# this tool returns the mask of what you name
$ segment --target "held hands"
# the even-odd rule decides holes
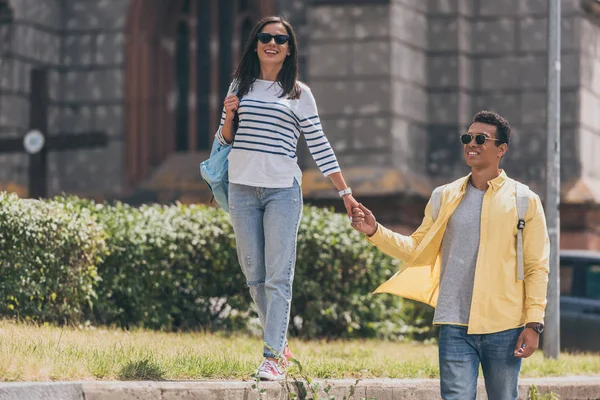
[[[355,200],[352,194],[347,194],[342,197],[347,213],[350,219],[351,217],[352,219],[352,210],[353,208],[358,206],[359,203]]]
[[[369,236],[371,236],[376,233],[378,224],[372,212],[361,204],[359,203],[357,207],[352,208],[352,227],[358,231]]]
[[[225,120],[229,122],[233,121],[233,119],[237,110],[239,106],[239,99],[235,94],[231,94],[225,98],[224,102],[224,106],[226,113]]]
[[[533,354],[539,345],[539,334],[534,330],[530,328],[525,328],[520,335],[515,348],[514,356],[518,358],[527,358]]]

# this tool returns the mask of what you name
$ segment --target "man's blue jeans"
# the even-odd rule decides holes
[[[522,360],[514,356],[514,350],[520,334],[524,328],[518,328],[491,334],[467,334],[467,327],[448,325],[442,325],[440,329],[439,348],[439,356],[441,387],[441,395],[444,400],[476,400],[478,372],[481,365],[485,381],[486,390],[489,400],[512,400],[518,398],[518,379]]]
[[[294,180],[293,186],[286,188],[265,188],[234,184],[229,184],[229,210],[235,234],[238,259],[244,274],[264,332],[264,356],[274,358],[281,355],[286,345],[292,295],[292,288],[296,258],[297,234],[302,213],[303,200],[300,185]]]

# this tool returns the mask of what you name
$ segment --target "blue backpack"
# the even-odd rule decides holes
[[[210,202],[214,199],[224,211],[229,212],[228,199],[228,190],[229,186],[228,173],[228,156],[233,145],[233,141],[230,145],[221,145],[216,137],[215,137],[209,158],[200,164],[200,172],[202,177],[207,184],[213,195]],[[234,136],[237,129],[239,119],[237,111],[234,118]]]
[[[228,176],[228,156],[233,145],[222,146],[215,137],[210,156],[207,160],[203,161],[200,165],[200,172],[202,177],[207,184],[213,195],[213,199],[227,212],[229,212],[228,201],[228,187],[229,183]]]

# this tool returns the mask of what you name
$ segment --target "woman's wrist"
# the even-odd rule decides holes
[[[350,197],[352,194],[352,189],[349,187],[345,187],[345,188],[338,191],[339,196],[345,199],[346,198]]]

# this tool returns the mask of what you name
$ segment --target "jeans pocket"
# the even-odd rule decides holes
[[[253,188],[249,186],[229,183],[229,195],[228,202],[230,213],[239,210],[243,210],[247,206],[251,206],[254,202],[256,196],[255,195],[256,188]]]

